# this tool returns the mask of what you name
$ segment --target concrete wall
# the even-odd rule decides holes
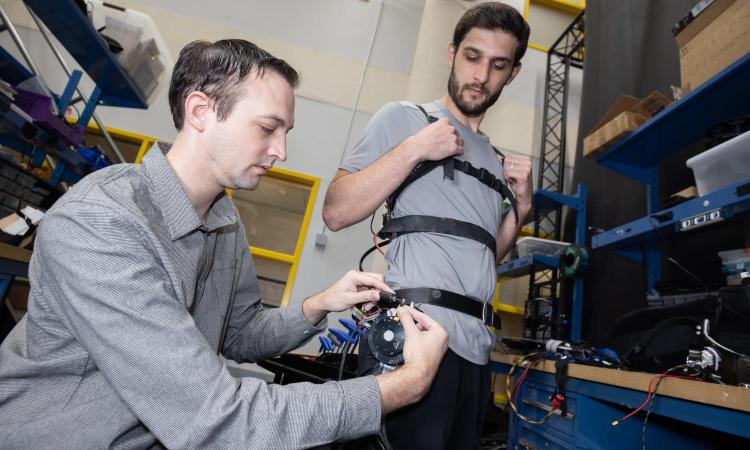
[[[289,161],[280,167],[320,177],[321,184],[292,295],[293,302],[326,288],[346,271],[355,267],[361,253],[371,242],[368,224],[364,223],[336,233],[325,231],[321,216],[323,196],[343,154],[355,144],[372,114],[385,102],[407,98],[410,83],[430,82],[438,86],[446,86],[447,68],[432,75],[411,76],[413,63],[422,56],[417,44],[420,33],[437,31],[422,29],[423,12],[427,4],[438,3],[459,15],[471,3],[448,0],[372,0],[304,0],[250,1],[212,0],[209,8],[204,1],[164,0],[149,3],[127,0],[116,0],[116,4],[149,14],[156,23],[175,59],[183,45],[196,39],[246,38],[287,60],[301,72],[303,81],[297,92],[295,129],[289,134]],[[513,152],[535,156],[539,151],[546,62],[546,53],[529,48],[520,76],[504,92],[500,100],[487,116],[483,128],[495,145]],[[97,111],[107,125],[168,140],[175,137],[165,93],[161,94],[147,111],[100,107]],[[19,0],[0,0],[19,29],[46,80],[54,90],[61,90],[65,78]],[[569,149],[575,149],[580,94],[581,74],[574,69],[571,84],[568,135]],[[521,304],[525,295],[525,283],[507,283],[503,290],[503,300],[511,304]],[[446,51],[453,30],[451,24],[438,31],[442,36],[442,52]],[[327,232],[328,246],[322,249],[314,246],[314,237],[318,232]],[[566,179],[570,180],[574,156],[569,152],[566,162]],[[13,46],[5,32],[0,38],[3,47],[13,52]],[[541,23],[544,28],[559,27],[558,19]],[[366,68],[366,76],[356,105],[359,83]],[[86,92],[91,90],[91,81],[83,81]],[[314,342],[305,349],[316,351]],[[372,50],[366,67],[371,40]]]

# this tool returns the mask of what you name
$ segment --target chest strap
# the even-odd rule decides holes
[[[485,245],[492,251],[494,257],[496,258],[496,241],[493,235],[480,226],[468,222],[447,218],[431,216],[413,215],[388,219],[378,233],[378,237],[382,239],[393,239],[401,235],[416,232],[426,232],[446,234],[472,239]]]
[[[446,290],[430,288],[408,288],[394,291],[397,296],[415,304],[429,304],[458,311],[479,319],[483,321],[485,325],[499,329],[501,328],[501,319],[494,311],[491,304],[480,301],[467,296],[462,295]]]

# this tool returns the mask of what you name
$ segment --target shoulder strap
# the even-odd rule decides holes
[[[437,161],[426,161],[417,165],[401,184],[386,200],[386,206],[389,213],[394,210],[396,201],[399,196],[405,188],[413,182],[430,172],[438,166],[443,166],[444,173],[444,177],[448,179],[453,180],[455,170],[462,172],[475,178],[490,188],[501,194],[502,198],[509,198],[517,224],[519,217],[515,196],[511,189],[501,180],[496,178],[495,176],[484,168],[477,169],[467,161],[464,161],[451,157],[444,159]],[[439,119],[428,113],[422,105],[409,103],[409,106],[413,105],[422,112],[429,124],[436,122]],[[495,147],[491,146],[496,153],[501,157],[504,163],[505,155]]]

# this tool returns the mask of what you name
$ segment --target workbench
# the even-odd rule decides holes
[[[613,427],[612,422],[618,420],[643,403],[651,381],[656,374],[636,372],[570,363],[566,394],[569,415],[563,418],[557,411],[543,425],[530,425],[512,414],[509,427],[508,448],[555,449],[641,449],[645,410]],[[649,417],[646,432],[646,449],[715,449],[717,441],[730,442],[733,448],[750,448],[750,389],[683,379],[666,378],[661,383]],[[554,361],[543,360],[530,370],[515,399],[515,403],[521,413],[533,420],[541,419],[550,409],[550,397],[556,388]],[[518,356],[493,352],[490,363],[491,372],[503,375],[508,373]],[[524,369],[518,367],[514,373],[514,382]]]

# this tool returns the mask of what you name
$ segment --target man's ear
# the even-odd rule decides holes
[[[456,51],[456,49],[453,43],[450,43],[448,47],[447,58],[448,56],[448,65],[449,69],[452,69]]]
[[[520,62],[516,64],[512,70],[511,76],[508,79],[505,84],[505,86],[509,85],[514,79],[520,71],[521,69],[522,63]]]
[[[185,116],[184,122],[201,133],[205,129],[209,118],[208,116],[213,113],[210,99],[205,93],[198,91],[192,91],[186,97],[184,106]]]

